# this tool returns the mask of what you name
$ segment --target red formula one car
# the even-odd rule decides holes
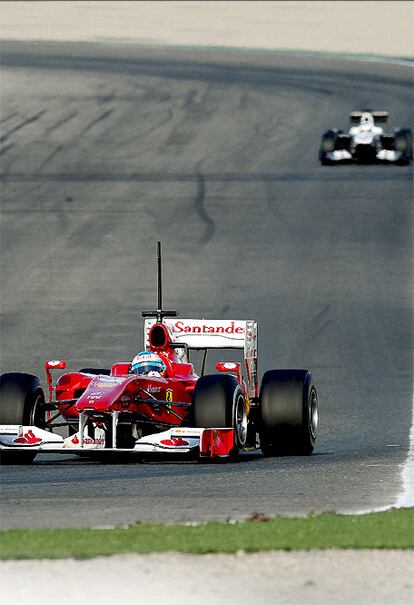
[[[31,463],[38,453],[72,453],[101,457],[109,453],[146,454],[192,454],[201,458],[227,457],[236,455],[248,448],[261,448],[264,455],[309,455],[314,450],[318,421],[318,398],[311,374],[308,370],[270,370],[265,373],[259,390],[257,376],[257,325],[255,321],[178,319],[176,312],[162,310],[161,281],[161,249],[158,243],[158,310],[144,312],[144,339],[148,356],[155,355],[162,361],[162,373],[132,374],[131,362],[115,362],[110,369],[85,368],[78,371],[61,373],[54,386],[51,371],[66,369],[66,360],[48,360],[45,365],[49,395],[47,402],[38,378],[28,373],[6,373],[1,376],[0,395],[0,452],[2,463]],[[216,373],[204,374],[206,356],[209,349],[241,349],[244,353],[244,362],[222,361],[216,364]],[[191,350],[202,350],[204,354],[200,376],[196,373],[189,357]]]

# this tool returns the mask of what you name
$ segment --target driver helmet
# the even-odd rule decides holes
[[[360,123],[360,127],[364,130],[369,130],[373,128],[374,126],[374,121],[373,117],[370,113],[366,112],[365,112],[361,114]]]
[[[162,360],[157,354],[150,352],[146,351],[142,351],[136,355],[133,359],[131,363],[130,373],[141,375],[147,375],[153,372],[161,374],[166,370],[166,366]]]

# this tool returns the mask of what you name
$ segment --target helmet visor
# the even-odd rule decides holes
[[[161,360],[159,361],[139,362],[131,367],[131,373],[139,375],[143,375],[147,374],[151,372],[156,372],[160,373],[164,372],[165,368],[164,364]]]

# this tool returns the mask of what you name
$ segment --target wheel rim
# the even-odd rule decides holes
[[[309,426],[312,437],[314,440],[316,437],[318,425],[318,402],[316,390],[312,389],[309,400]]]
[[[236,402],[235,409],[235,425],[237,441],[240,446],[243,447],[246,441],[247,433],[247,416],[245,404],[244,399],[241,395],[239,395]]]

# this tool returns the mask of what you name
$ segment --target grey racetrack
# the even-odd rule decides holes
[[[26,527],[104,525],[152,520],[165,522],[244,518],[250,514],[305,514],[312,510],[359,511],[393,505],[402,489],[401,466],[407,457],[412,411],[413,225],[412,166],[320,166],[316,157],[321,133],[330,126],[346,127],[349,111],[365,107],[390,111],[392,126],[413,126],[413,69],[405,65],[251,52],[156,49],[124,45],[6,43],[1,44],[1,345],[1,371],[29,371],[42,376],[46,358],[67,358],[69,370],[87,366],[105,367],[118,360],[128,360],[142,348],[141,309],[152,308],[156,302],[155,241],[164,242],[164,306],[177,309],[182,317],[256,319],[259,323],[259,373],[271,368],[304,367],[312,370],[319,392],[321,421],[317,447],[312,457],[265,459],[257,453],[244,455],[240,463],[205,465],[182,463],[105,464],[55,456],[39,457],[33,466],[1,468],[1,527]]]

